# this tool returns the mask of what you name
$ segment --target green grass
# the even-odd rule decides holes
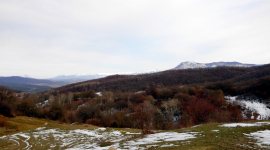
[[[244,135],[244,134],[248,134],[253,132],[265,130],[270,130],[270,125],[257,126],[253,127],[234,127],[236,128],[220,127],[221,123],[211,123],[205,124],[192,128],[192,127],[182,129],[172,130],[170,131],[182,133],[197,132],[196,138],[182,141],[176,141],[164,142],[152,144],[140,145],[140,147],[144,147],[147,149],[173,150],[184,149],[191,150],[196,149],[200,150],[221,149],[263,149],[258,147],[255,140]],[[74,142],[70,145],[60,147],[62,143],[57,138],[50,134],[45,137],[40,136],[35,138],[33,134],[36,128],[41,127],[46,127],[46,129],[55,129],[60,130],[64,133],[69,133],[71,130],[82,129],[92,130],[99,127],[85,124],[76,124],[72,125],[68,124],[60,123],[59,122],[20,116],[13,118],[6,118],[0,116],[0,119],[8,120],[7,121],[8,130],[4,127],[0,127],[0,136],[7,135],[11,135],[19,132],[26,133],[31,137],[28,141],[33,147],[30,149],[64,149],[76,146],[76,144],[87,144],[95,142],[102,147],[107,147],[116,143],[101,138],[96,141],[91,141],[87,135],[81,135],[86,138]],[[20,140],[18,140],[19,144],[14,141],[6,139],[0,139],[0,149],[22,149],[26,147],[26,144],[24,143],[25,137],[20,137],[19,135]],[[119,128],[106,128],[106,131],[99,131],[100,134],[114,130],[115,131],[120,131],[124,137],[126,132],[138,133],[141,131],[137,129]],[[134,140],[138,138],[143,138],[143,135],[132,135],[120,141],[120,146],[124,146],[122,144],[128,141]],[[160,147],[163,145],[168,145],[172,144],[175,146],[167,147]],[[219,132],[215,132],[211,130],[219,130]],[[250,121],[250,123],[257,122],[259,121]],[[50,145],[55,145],[55,147],[50,147]],[[154,146],[146,148],[150,145]],[[168,132],[166,131],[158,131],[161,132]]]
[[[237,127],[233,128],[223,127],[219,127],[219,125],[223,125],[220,123],[211,123],[207,124],[204,124],[200,126],[193,128],[188,128],[184,129],[174,130],[173,131],[182,133],[191,132],[199,132],[199,133],[196,137],[198,138],[187,140],[191,142],[167,142],[161,143],[161,145],[167,143],[172,143],[180,146],[173,147],[169,147],[165,148],[155,147],[157,149],[211,149],[259,149],[261,148],[256,145],[256,140],[249,138],[244,135],[249,133],[263,130],[270,129],[270,125],[261,126],[255,127]],[[214,132],[211,130],[219,130],[219,132]]]

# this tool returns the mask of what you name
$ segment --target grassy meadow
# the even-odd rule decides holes
[[[39,119],[21,116],[18,116],[14,118],[9,118],[1,116],[1,122],[5,121],[5,126],[0,128],[0,149],[111,149],[115,148],[120,149],[166,149],[170,150],[177,149],[196,149],[200,150],[207,149],[270,149],[270,145],[260,145],[263,147],[258,146],[258,141],[246,135],[247,134],[258,131],[270,130],[270,125],[268,124],[259,126],[243,127],[239,126],[233,127],[222,127],[220,123],[209,123],[187,128],[167,131],[154,131],[154,134],[144,136],[140,134],[140,130],[125,128],[102,128],[95,126],[84,124],[72,124],[72,125],[44,119]],[[168,138],[164,137],[154,137],[160,133],[164,133],[169,134],[173,133],[180,136],[179,140],[172,140],[173,137]],[[180,138],[187,135],[194,138]],[[259,121],[253,121],[249,122],[245,122],[252,124]]]

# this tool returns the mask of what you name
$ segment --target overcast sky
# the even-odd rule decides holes
[[[236,61],[244,63],[265,64],[270,63],[270,0],[144,0],[45,0],[0,0],[0,76],[28,76],[36,78],[48,78],[60,75],[65,75],[85,73],[91,74],[102,73],[134,72],[156,70],[166,70],[177,66],[180,62],[193,61],[202,63],[222,61]]]

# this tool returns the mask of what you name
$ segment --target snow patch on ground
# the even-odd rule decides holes
[[[241,106],[241,107],[246,109],[252,111],[252,117],[251,119],[255,118],[254,117],[253,113],[255,113],[259,114],[259,117],[258,115],[257,120],[268,120],[270,117],[270,109],[266,107],[266,105],[265,104],[253,101],[241,100],[236,100],[236,97],[238,96],[228,96],[224,97],[229,100],[227,101],[230,103],[235,103]]]
[[[0,139],[5,139],[9,140],[14,141],[19,149],[21,147],[20,143],[24,143],[23,149],[31,149],[33,146],[37,149],[42,149],[45,147],[75,150],[93,149],[98,150],[107,150],[110,148],[117,148],[118,150],[125,149],[148,149],[146,148],[161,146],[157,143],[168,142],[161,147],[165,147],[178,146],[169,142],[176,141],[182,141],[191,139],[196,138],[197,132],[178,133],[176,132],[165,132],[147,135],[142,138],[137,138],[133,135],[141,133],[133,133],[121,130],[116,130],[107,128],[99,128],[91,130],[83,129],[69,130],[53,129],[49,129],[45,127],[41,127],[34,130],[29,131],[0,137]]]
[[[138,91],[133,94],[141,94],[146,92],[144,91]]]
[[[46,128],[47,127],[40,127],[35,130],[39,131],[37,130],[42,130]]]
[[[102,93],[100,92],[98,92],[94,94],[97,94],[95,95],[102,96]]]
[[[46,100],[40,103],[37,103],[36,106],[40,108],[42,108],[49,105],[50,103],[50,99],[48,100]]]
[[[213,132],[219,132],[219,130],[210,130]]]
[[[137,134],[137,135],[142,133],[136,133],[126,132],[126,134]]]
[[[177,146],[179,145],[170,144],[166,144],[159,147],[169,147],[173,146]]]
[[[107,129],[103,127],[97,129],[95,130],[101,131],[105,131]]]
[[[138,139],[131,141],[129,141],[126,143],[122,145],[131,146],[143,145],[150,144],[154,144],[166,141],[166,142],[173,141],[179,141],[191,139],[196,138],[196,136],[194,136],[198,133],[193,132],[193,134],[186,133],[168,132],[162,132],[164,133],[159,133],[147,135],[143,138],[142,139]]]
[[[191,128],[195,128],[199,126],[202,126],[200,125],[194,125],[196,126],[192,126]]]
[[[244,134],[250,138],[253,138],[257,140],[257,145],[263,148],[269,148],[270,144],[270,130],[266,130],[262,131],[259,131],[248,134]]]
[[[233,123],[220,125],[220,127],[246,127],[259,126],[266,125],[270,125],[270,122],[257,122],[255,123]]]

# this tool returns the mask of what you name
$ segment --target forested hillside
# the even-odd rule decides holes
[[[129,75],[115,75],[100,79],[83,82],[69,85],[54,89],[54,92],[60,93],[71,92],[79,92],[91,90],[98,91],[110,91],[114,92],[118,91],[125,92],[134,92],[144,90],[149,86],[162,87],[166,87],[188,85],[193,85],[197,84],[208,87],[211,89],[221,89],[227,94],[243,94],[247,92],[252,92],[253,87],[260,83],[265,84],[260,80],[267,80],[270,75],[270,64],[266,65],[253,67],[222,67],[212,68],[196,69],[176,70],[172,70],[151,74],[133,76]],[[262,88],[257,90],[263,90]]]

